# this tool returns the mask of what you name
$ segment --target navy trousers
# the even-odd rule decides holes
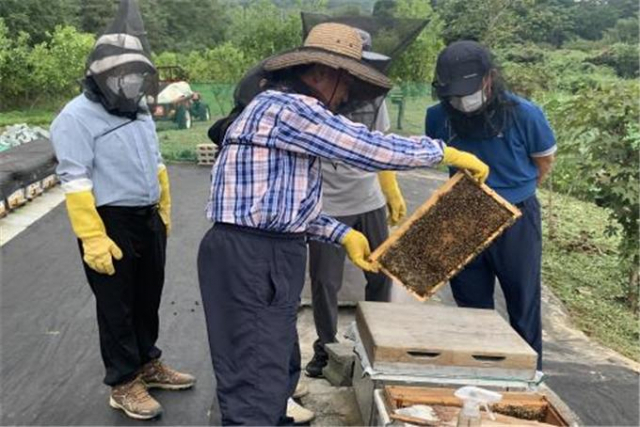
[[[541,294],[541,259],[542,247],[540,205],[535,195],[517,205],[524,215],[509,228],[491,245],[451,280],[452,292],[458,306],[463,307],[494,309],[494,284],[497,277],[505,297],[511,327],[538,353],[538,369],[541,369],[542,355]]]
[[[299,378],[300,368],[300,357],[296,325],[297,311],[304,282],[307,252],[304,234],[272,233],[256,229],[225,224],[216,224],[206,234],[201,242],[198,257],[198,273],[207,326],[211,356],[217,383],[217,393],[223,425],[277,425],[286,422],[286,400],[292,395]]]

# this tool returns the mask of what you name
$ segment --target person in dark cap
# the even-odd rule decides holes
[[[384,95],[392,84],[386,76],[362,60],[362,40],[354,28],[342,24],[323,23],[310,30],[303,46],[267,59],[263,68],[273,74],[264,92],[257,95],[226,129],[219,156],[212,170],[211,191],[205,214],[214,224],[202,239],[198,256],[198,270],[221,417],[223,425],[276,425],[289,422],[285,416],[288,397],[292,396],[299,377],[300,359],[296,327],[296,316],[305,275],[307,238],[342,246],[353,263],[366,271],[377,271],[377,265],[369,260],[370,250],[367,239],[359,232],[322,213],[321,199],[322,181],[321,165],[324,160],[338,160],[367,171],[397,170],[432,166],[443,162],[467,169],[481,182],[488,173],[487,167],[473,156],[446,146],[444,142],[423,136],[405,137],[374,132],[334,112],[351,97],[371,99]]]
[[[156,70],[151,61],[139,11],[133,0],[123,0],[113,24],[98,39],[88,59],[83,92],[67,104],[51,124],[51,138],[59,163],[57,169],[66,198],[66,206],[73,230],[77,237],[87,279],[96,299],[101,354],[106,370],[104,382],[111,387],[109,405],[136,419],[151,419],[163,412],[160,404],[148,394],[147,388],[180,389],[189,388],[196,382],[193,376],[175,371],[160,360],[161,352],[156,345],[159,329],[158,312],[164,280],[166,240],[171,227],[170,213],[171,203],[168,174],[161,157],[154,123],[146,107],[145,96],[151,94]]]
[[[444,140],[450,146],[473,153],[491,167],[486,184],[522,211],[522,217],[490,246],[450,281],[454,298],[460,307],[494,309],[494,284],[497,276],[504,294],[511,325],[538,353],[538,370],[542,361],[541,298],[541,255],[542,249],[540,208],[536,195],[536,189],[550,171],[557,147],[554,134],[542,110],[531,102],[508,91],[489,50],[475,41],[458,41],[445,48],[438,56],[433,84],[434,91],[440,102],[426,111],[426,135]]]

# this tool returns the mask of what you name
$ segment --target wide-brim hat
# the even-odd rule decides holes
[[[312,28],[304,42],[304,46],[278,54],[266,60],[264,66],[266,71],[273,72],[301,65],[318,64],[346,71],[355,78],[368,85],[373,86],[376,92],[382,91],[386,93],[392,86],[392,81],[385,75],[364,61],[362,40],[356,29],[347,25],[335,23],[322,23]]]

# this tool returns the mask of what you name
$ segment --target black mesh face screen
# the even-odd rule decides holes
[[[418,36],[425,27],[429,21],[425,19],[397,18],[386,16],[333,16],[315,13],[301,12],[304,39],[311,29],[320,23],[331,22],[345,24],[366,31],[371,36],[372,42],[371,51],[390,57],[385,61],[369,61],[373,66],[386,73],[393,62]]]

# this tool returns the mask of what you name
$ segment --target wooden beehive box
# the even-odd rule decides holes
[[[387,386],[384,389],[384,401],[387,413],[389,417],[398,421],[418,425],[455,426],[463,402],[454,395],[455,389],[426,387]],[[564,414],[545,394],[532,392],[501,392],[502,398],[500,402],[491,406],[491,410],[495,413],[495,420],[491,420],[486,412],[482,411],[482,425],[491,426],[567,426],[571,425],[569,416]],[[397,409],[414,405],[425,405],[431,407],[433,419],[428,420],[404,415],[396,414]]]
[[[379,262],[382,271],[396,281],[402,284],[419,300],[426,300],[484,249],[521,215],[519,210],[501,197],[486,185],[478,183],[466,173],[458,172],[440,188],[421,206],[381,245],[371,254],[371,259]]]
[[[535,377],[537,354],[511,327],[496,311],[435,305],[370,302],[358,302],[356,314],[356,326],[370,364],[374,370],[386,373],[404,371],[429,376],[467,378],[492,378],[530,380]]]

